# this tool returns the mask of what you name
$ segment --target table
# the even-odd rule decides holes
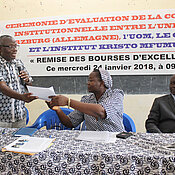
[[[82,175],[146,175],[150,174],[159,175],[171,175],[175,174],[175,152],[165,148],[165,146],[175,142],[175,134],[161,134],[139,133],[126,139],[122,139],[116,138],[116,143],[99,143],[75,140],[74,138],[79,135],[80,131],[62,130],[64,131],[50,130],[39,130],[34,135],[38,137],[55,137],[56,139],[54,143],[51,147],[44,151],[34,155],[33,156],[8,152],[0,152],[0,174],[3,175],[32,175]],[[3,147],[16,139],[12,135],[15,129],[6,129],[5,134],[1,134],[0,139],[0,147]]]

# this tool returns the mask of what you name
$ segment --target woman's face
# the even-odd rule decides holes
[[[97,72],[91,72],[88,78],[88,84],[87,82],[88,87],[88,91],[93,93],[98,92],[99,92],[101,87],[103,84],[103,82],[99,79],[98,74]]]

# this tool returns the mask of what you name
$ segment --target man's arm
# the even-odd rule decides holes
[[[34,99],[38,99],[37,98],[36,96],[30,96],[32,95],[31,93],[27,93],[21,94],[15,91],[8,87],[4,81],[0,81],[0,90],[3,94],[12,98],[13,98],[24,101],[28,103],[34,100]]]
[[[26,85],[30,85],[31,87],[32,83],[32,79],[27,72],[22,70],[21,72],[20,70],[20,74],[19,77],[22,78]]]
[[[24,84],[26,85],[30,85],[31,87],[32,84],[32,80],[33,82],[31,75],[30,77],[29,73],[26,68],[24,64],[21,60],[17,60],[17,65],[19,73],[19,77],[22,79]]]
[[[145,125],[147,132],[152,133],[161,133],[160,129],[158,127],[160,115],[159,104],[157,101],[157,99],[155,99],[151,109],[150,112],[149,116],[148,114],[148,119],[146,120]]]

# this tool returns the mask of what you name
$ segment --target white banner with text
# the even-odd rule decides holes
[[[107,70],[113,75],[139,75],[174,74],[175,68],[175,9],[161,10],[138,11],[97,14],[66,16],[47,17],[30,19],[22,19],[7,21],[0,21],[0,35],[7,34],[12,35],[20,46],[18,53],[18,58],[21,59],[32,76],[76,76],[87,75],[95,68],[99,68],[101,67]]]

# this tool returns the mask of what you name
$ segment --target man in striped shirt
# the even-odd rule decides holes
[[[0,127],[9,128],[15,128],[24,127],[26,123],[26,114],[25,105],[24,107],[25,102],[30,102],[38,97],[32,96],[31,97],[31,93],[26,93],[25,84],[31,85],[32,80],[23,64],[21,60],[17,59],[16,58],[17,50],[18,46],[15,40],[11,36],[7,35],[3,35],[1,36],[0,37]]]

